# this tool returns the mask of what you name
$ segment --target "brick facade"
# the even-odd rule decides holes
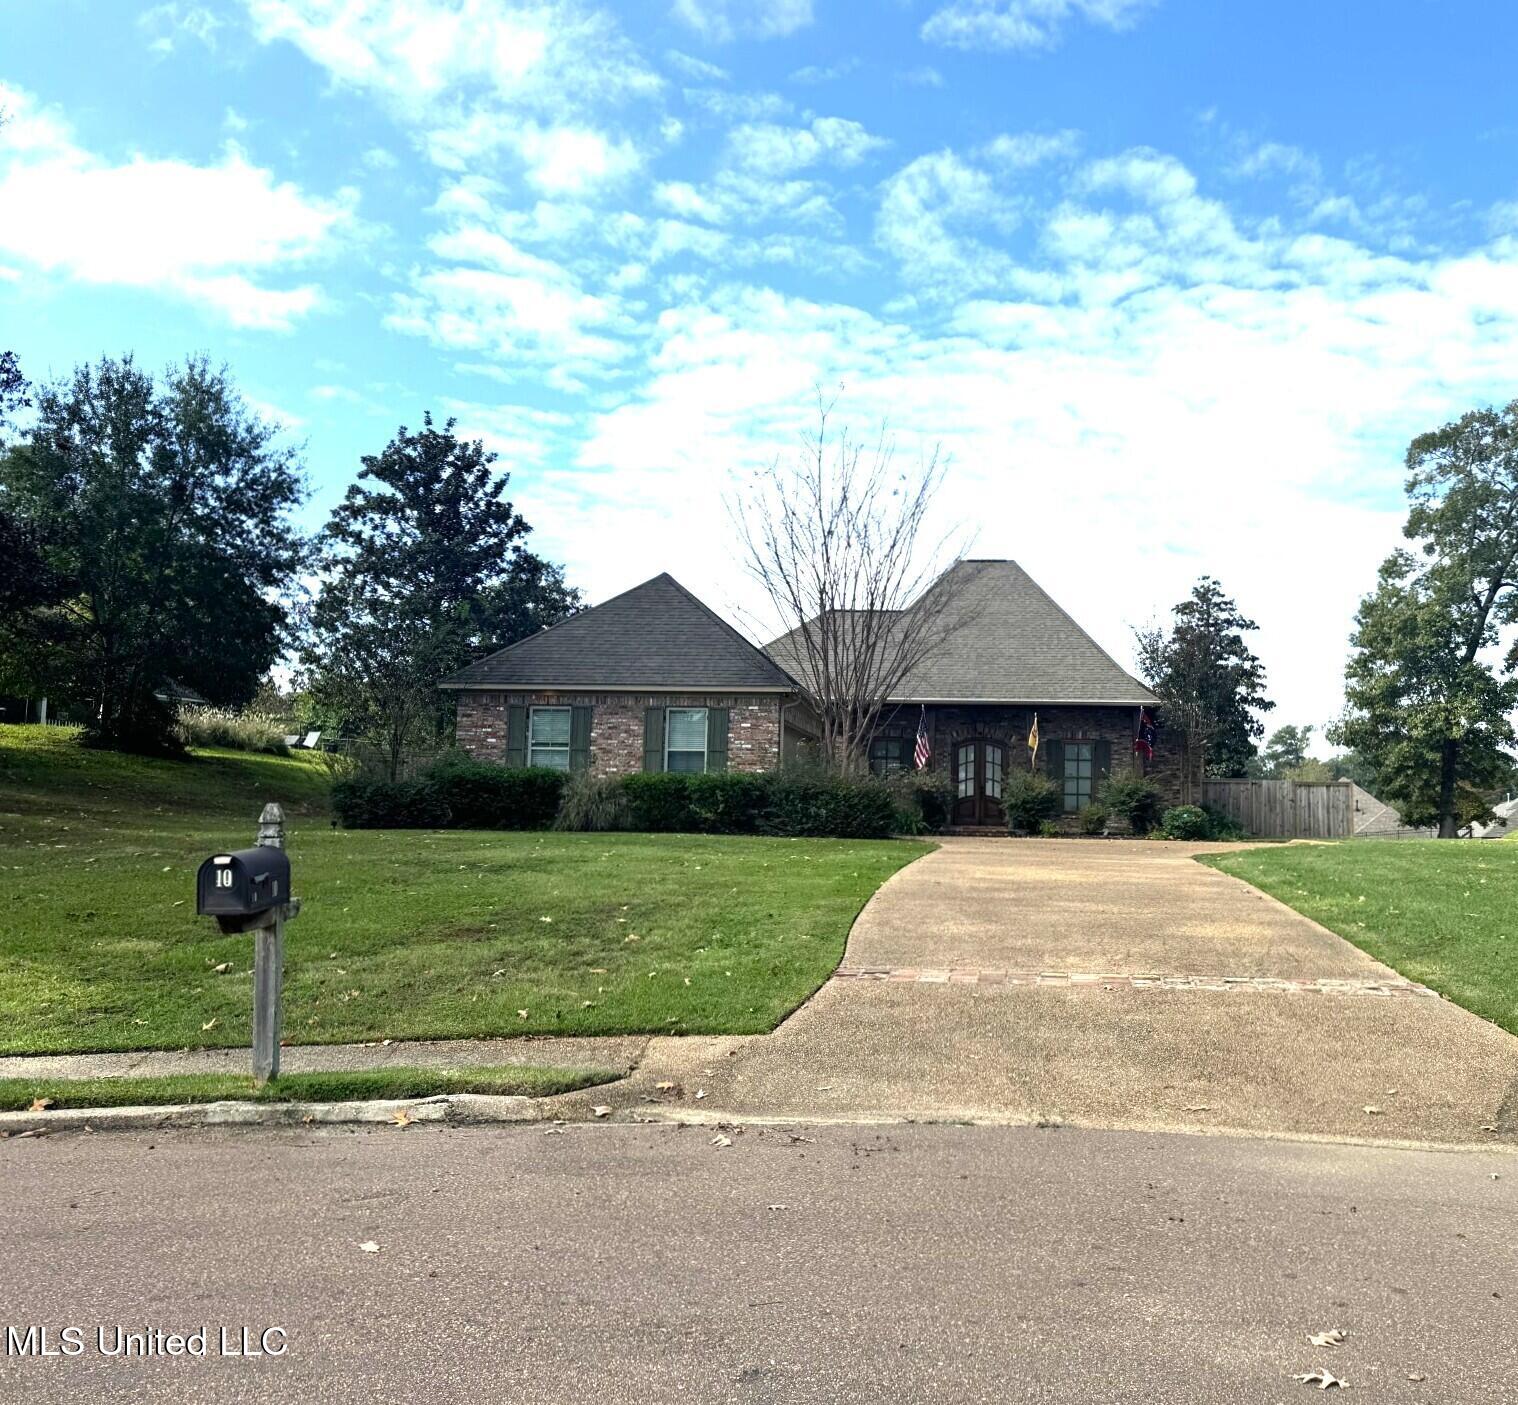
[[[780,710],[784,695],[695,693],[659,694],[568,692],[531,693],[484,690],[459,692],[456,733],[458,745],[474,759],[504,764],[507,744],[507,708],[512,705],[536,706],[587,706],[591,708],[590,771],[597,776],[618,776],[643,771],[645,711],[648,707],[726,707],[729,711],[728,770],[753,772],[773,770],[780,762]]]
[[[1126,775],[1138,769],[1159,787],[1166,807],[1181,802],[1181,761],[1177,751],[1178,743],[1161,730],[1152,761],[1146,762],[1131,750],[1137,722],[1137,707],[1041,706],[1036,709],[1040,733],[1039,771],[1045,771],[1048,741],[1105,741],[1110,745],[1112,775]],[[1032,706],[928,705],[926,715],[934,769],[949,771],[957,746],[976,737],[1001,743],[1008,748],[1008,769],[1027,768],[1029,757],[1027,742],[1035,711]],[[915,736],[919,709],[904,706],[880,728],[882,734],[906,738]]]

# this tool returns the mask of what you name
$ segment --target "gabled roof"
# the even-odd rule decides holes
[[[1157,701],[1151,691],[1117,664],[1017,563],[1009,560],[968,560],[957,563],[929,587],[930,592],[950,591],[955,602],[946,609],[945,637],[902,682],[890,701],[901,703],[955,702],[1151,705]],[[805,667],[796,655],[794,631],[767,646],[774,657],[800,676]],[[957,629],[952,622],[958,617],[966,621]]]
[[[796,683],[785,671],[670,576],[665,573],[472,664],[442,682],[442,688],[485,688],[653,690],[750,690],[795,691]]]

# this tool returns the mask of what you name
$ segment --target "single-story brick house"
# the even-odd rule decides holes
[[[478,759],[582,769],[609,776],[639,771],[769,770],[814,748],[819,729],[796,676],[803,671],[786,635],[759,649],[665,573],[590,610],[470,665],[441,684],[458,693],[458,744]],[[1105,775],[1137,767],[1149,773],[1172,803],[1179,792],[1180,764],[1162,734],[1151,760],[1135,756],[1133,743],[1142,709],[1157,706],[1153,693],[1126,672],[1013,561],[960,561],[943,580],[965,604],[970,622],[951,632],[902,683],[870,745],[870,765],[878,775],[911,768],[919,724],[927,731],[933,767],[947,770],[956,793],[954,820],[961,825],[999,825],[1005,775],[1034,761],[1027,742],[1036,713],[1039,739],[1036,767],[1060,784],[1069,814],[1091,801]]]

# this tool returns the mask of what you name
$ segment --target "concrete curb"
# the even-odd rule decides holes
[[[533,1097],[513,1095],[452,1094],[411,1100],[397,1099],[336,1102],[287,1102],[221,1101],[205,1103],[0,1112],[0,1135],[35,1134],[74,1130],[125,1131],[233,1126],[289,1126],[390,1123],[403,1110],[412,1123],[494,1123],[536,1121],[544,1114]]]

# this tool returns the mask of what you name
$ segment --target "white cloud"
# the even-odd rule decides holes
[[[140,29],[151,37],[149,47],[153,52],[165,56],[174,52],[185,38],[193,40],[209,49],[216,48],[218,32],[225,23],[206,6],[171,0],[152,7],[139,15],[137,22]]]
[[[1079,19],[1105,28],[1121,30],[1132,25],[1155,0],[952,0],[929,16],[920,30],[925,41],[963,49],[1011,50],[1049,48],[1058,42],[1067,23]]]
[[[1067,129],[1058,132],[1048,133],[1027,132],[1000,135],[981,147],[978,154],[992,164],[1008,170],[1022,170],[1029,169],[1049,161],[1073,157],[1080,149],[1080,133]]]
[[[1129,658],[1130,628],[1166,611],[1204,570],[1218,576],[1263,627],[1258,643],[1283,720],[1323,722],[1336,711],[1350,618],[1381,557],[1400,537],[1402,453],[1408,438],[1470,405],[1511,393],[1511,347],[1518,338],[1518,240],[1507,234],[1459,254],[1392,257],[1362,242],[1248,220],[1214,198],[1188,168],[1167,154],[1138,149],[1104,157],[1062,174],[1054,196],[1020,210],[1017,242],[996,238],[1007,192],[970,157],[947,151],[912,162],[882,188],[880,237],[901,256],[906,279],[938,258],[937,279],[960,295],[897,320],[857,307],[733,283],[689,288],[659,315],[639,388],[592,418],[554,519],[576,575],[597,596],[638,580],[653,559],[720,606],[739,590],[721,500],[725,485],[793,445],[816,386],[845,388],[840,410],[858,432],[888,420],[908,457],[941,441],[954,460],[940,521],[980,523],[979,554],[1016,556],[1120,658]],[[574,543],[610,541],[635,526],[637,550],[581,552]],[[1310,554],[1311,570],[1282,572],[1282,547]],[[583,473],[606,472],[586,494]]]
[[[860,61],[857,56],[850,55],[825,65],[807,65],[792,72],[789,76],[789,81],[806,85],[813,85],[834,81],[851,73],[858,69]]]
[[[713,63],[671,48],[665,56],[669,65],[686,77],[706,82],[720,82],[729,81],[730,75],[728,71]]]
[[[770,123],[741,125],[731,132],[729,142],[730,157],[744,169],[765,176],[784,176],[817,164],[831,164],[844,167],[856,165],[871,153],[889,145],[886,141],[870,134],[860,123],[847,119],[829,117],[813,119],[809,127],[788,127]]]
[[[673,0],[671,11],[673,16],[708,41],[722,43],[741,37],[764,39],[783,37],[811,24],[814,18],[812,0]]]
[[[569,0],[508,4],[500,0],[245,0],[258,37],[265,42],[289,41],[343,84],[374,95],[415,133],[430,159],[447,170],[473,170],[504,152],[516,154],[527,166],[529,177],[543,189],[579,188],[627,173],[637,162],[627,141],[593,130],[590,115],[612,104],[657,95],[663,83],[623,36],[610,15]]]
[[[0,105],[12,118],[0,131],[0,207],[9,213],[0,223],[0,252],[42,271],[85,282],[164,290],[210,307],[239,327],[286,330],[318,304],[317,286],[272,287],[269,281],[332,251],[352,217],[352,193],[333,199],[314,198],[252,163],[233,145],[211,166],[139,155],[115,165],[79,147],[66,120],[19,89],[0,84]]]

